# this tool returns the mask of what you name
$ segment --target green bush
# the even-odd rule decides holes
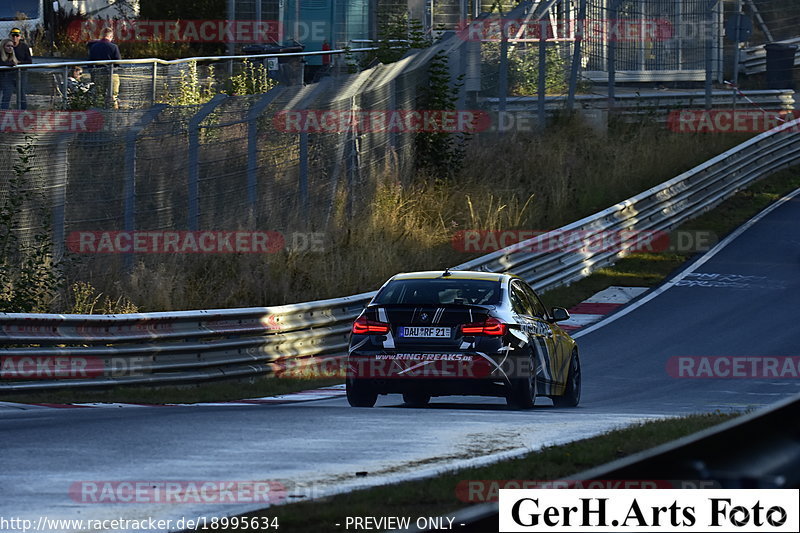
[[[52,240],[50,234],[49,214],[46,208],[47,198],[33,187],[30,178],[34,153],[34,138],[26,136],[25,143],[16,147],[18,156],[8,183],[7,194],[0,203],[0,312],[47,312],[64,283],[61,261],[54,259]],[[23,242],[18,234],[18,228],[27,215],[26,208],[35,210],[41,220],[46,221],[43,227],[33,233],[28,242]]]
[[[533,44],[523,48],[518,47],[509,51],[508,60],[508,90],[510,95],[525,96],[538,95],[539,67],[538,45]],[[547,46],[545,68],[545,94],[563,94],[567,91],[570,64],[563,56],[561,50],[556,46]],[[496,96],[498,92],[498,87],[500,68],[500,43],[484,43],[482,54],[482,89],[486,95]]]

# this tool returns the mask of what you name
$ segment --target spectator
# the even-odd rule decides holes
[[[112,42],[114,36],[113,31],[110,27],[106,27],[101,32],[101,39],[94,41],[88,42],[89,52],[89,60],[94,61],[121,60],[121,55],[118,46]],[[110,65],[94,65],[92,68],[92,78],[98,90],[103,89],[108,96]],[[118,95],[120,87],[120,79],[118,74],[113,74],[110,81],[111,85],[111,101],[106,95],[106,106],[118,109]]]
[[[16,72],[12,70],[3,69],[0,72],[0,109],[9,109],[11,94],[15,91]],[[5,39],[0,44],[0,66],[5,67],[15,67],[18,63],[15,55],[13,42],[9,39]]]
[[[82,81],[83,68],[79,66],[74,66],[71,71],[67,81],[68,91],[68,95],[75,95],[86,94],[91,89],[94,84],[92,83],[86,83]]]
[[[32,64],[32,49],[22,38],[22,31],[16,27],[9,32],[9,37],[14,47],[15,56],[19,64]],[[20,105],[20,109],[27,109],[27,99],[28,69],[21,69],[21,88],[19,96]]]

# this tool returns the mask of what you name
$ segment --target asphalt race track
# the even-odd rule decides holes
[[[800,391],[800,380],[795,377],[671,377],[668,368],[706,376],[702,370],[745,374],[754,364],[746,357],[798,356],[800,281],[800,199],[790,200],[780,205],[711,256],[694,263],[670,281],[597,326],[578,333],[584,373],[583,401],[578,409],[556,409],[544,398],[532,412],[509,411],[501,399],[467,398],[434,399],[431,409],[403,408],[400,396],[381,397],[375,409],[351,409],[343,398],[282,405],[198,407],[148,407],[125,409],[51,409],[18,411],[0,408],[3,466],[0,475],[0,516],[27,518],[173,518],[237,514],[265,505],[242,502],[236,504],[86,503],[69,491],[76,483],[109,481],[272,480],[282,482],[293,496],[312,497],[391,480],[418,476],[449,468],[488,461],[545,445],[589,436],[640,419],[706,411],[740,409],[765,405]],[[696,359],[684,359],[680,368],[672,357],[740,357],[715,368]],[[329,524],[319,524],[319,531],[344,530]]]

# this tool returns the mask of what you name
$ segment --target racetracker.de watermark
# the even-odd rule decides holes
[[[691,379],[800,379],[800,356],[675,356],[669,358],[666,365],[667,374],[674,378]]]
[[[279,21],[265,20],[160,20],[134,19],[128,20],[116,19],[111,21],[103,19],[75,20],[68,25],[67,37],[74,42],[84,42],[97,38],[104,28],[109,27],[114,31],[114,40],[120,42],[145,42],[150,41],[196,43],[229,43],[252,44],[279,42],[286,29]],[[321,41],[327,37],[327,23],[321,21],[301,22],[291,27],[293,34],[297,32],[299,42],[309,39]]]
[[[0,379],[13,380],[72,379],[90,379],[106,377],[131,376],[140,376],[150,372],[153,362],[152,357],[145,356],[123,357],[104,357],[77,355],[30,356],[6,356],[0,357]]]
[[[491,127],[492,122],[489,114],[480,110],[347,110],[343,111],[325,110],[285,110],[276,114],[272,120],[277,131],[288,133],[341,133],[345,132],[378,133],[418,133],[422,132],[441,133],[476,133],[487,130]]]
[[[667,127],[672,131],[678,133],[758,133],[767,131],[800,117],[800,111],[781,110],[745,109],[715,109],[711,110],[672,110],[667,117]],[[785,129],[787,132],[798,131],[798,126]]]
[[[74,111],[20,110],[2,110],[0,114],[0,133],[55,133],[68,132],[77,133],[96,132],[103,130],[104,120],[103,115],[99,112],[94,110]]]
[[[282,483],[275,481],[200,480],[86,480],[73,482],[68,489],[70,499],[75,502],[87,504],[225,504],[257,503],[274,504],[283,502],[286,498],[286,489]]]
[[[326,248],[326,234],[322,232],[294,232],[286,234],[278,231],[207,231],[72,231],[67,238],[67,247],[72,253],[90,254],[145,253],[165,254],[170,253],[182,254],[265,253],[276,253],[282,250],[298,252],[324,252]]]
[[[459,352],[422,353],[410,352],[397,352],[362,355],[302,358],[289,358],[276,361],[270,364],[276,377],[286,379],[331,378],[336,377],[340,378],[351,377],[365,379],[497,379],[526,377],[530,375],[531,363],[528,358],[506,358],[499,362],[483,354]],[[260,348],[248,349],[248,354],[255,355],[263,353]]]
[[[619,252],[623,251],[643,253],[690,252],[707,251],[719,241],[717,235],[709,231],[689,231],[621,230],[615,231],[573,230],[461,230],[454,234],[451,240],[452,247],[458,251],[468,253],[487,253],[513,246],[514,251],[540,253],[564,252],[577,253]]]
[[[369,355],[350,355],[347,361],[347,376],[362,379],[487,379],[491,380],[504,379],[527,378],[531,373],[531,362],[529,358],[495,358],[479,353],[453,352],[429,353],[403,352]]]
[[[712,480],[607,480],[599,479],[577,480],[564,479],[554,480],[463,480],[458,483],[455,490],[456,496],[460,501],[470,503],[493,502],[498,501],[500,489],[671,489],[700,489],[719,488],[719,483]]]
[[[546,19],[539,20],[529,19],[507,19],[490,18],[480,21],[462,22],[457,31],[459,38],[468,41],[490,41],[503,39],[539,40],[543,38],[550,40],[580,40],[584,39],[594,41],[639,43],[644,42],[660,42],[672,40],[676,35],[675,26],[667,19],[652,18],[648,19],[577,19],[553,21]]]

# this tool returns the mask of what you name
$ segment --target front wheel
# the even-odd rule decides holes
[[[537,379],[536,381],[537,369],[536,358],[535,354],[531,354],[530,358],[529,371],[526,376],[512,379],[510,385],[510,389],[506,397],[507,403],[510,407],[522,409],[530,409],[534,406],[537,393]]]
[[[561,396],[552,396],[554,406],[559,407],[575,407],[579,404],[581,396],[581,370],[579,357],[577,352],[573,352],[570,362],[569,374],[568,375],[565,394]]]
[[[359,380],[350,378],[346,380],[346,394],[349,405],[353,407],[373,407],[376,403],[378,394]]]

